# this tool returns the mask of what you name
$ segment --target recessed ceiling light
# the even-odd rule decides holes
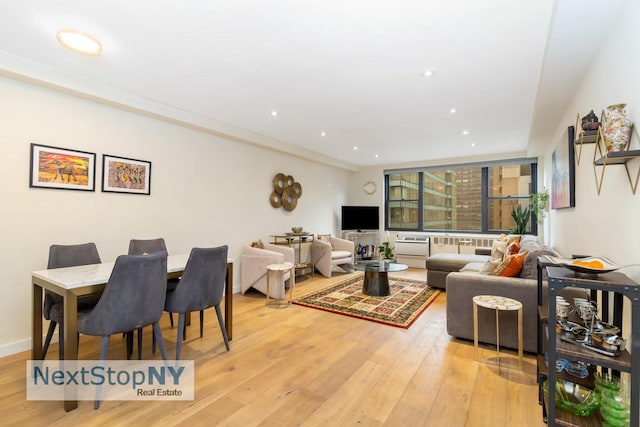
[[[380,157],[379,156],[378,154],[375,154],[375,157],[376,159]]]
[[[428,69],[424,71],[423,70],[422,75],[424,77],[431,77],[434,73],[435,72],[431,69]]]
[[[323,137],[326,136],[326,132],[321,132],[321,136]]]
[[[462,135],[468,135],[469,133],[469,131],[467,130],[463,130],[462,133]]]
[[[102,52],[102,46],[99,40],[92,36],[75,30],[65,29],[57,32],[56,37],[60,44],[69,49],[81,54],[93,56],[99,56]]]
[[[450,114],[454,114],[458,111],[454,108],[451,108],[450,110]]]
[[[357,151],[358,149],[357,145],[356,147],[355,145],[353,148],[354,151]]]
[[[471,147],[475,147],[476,145],[476,143],[471,143]]]
[[[278,112],[274,110],[274,111],[271,112],[271,115],[275,117],[276,115],[277,117],[279,113]]]

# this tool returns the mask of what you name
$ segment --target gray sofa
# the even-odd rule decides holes
[[[446,278],[450,273],[459,271],[467,265],[471,263],[483,263],[490,259],[491,248],[478,248],[475,254],[441,253],[434,255],[426,259],[427,279],[429,286],[442,289],[446,289]],[[489,251],[485,254],[485,249]]]
[[[478,272],[483,263],[469,263],[459,272],[451,272],[446,277],[446,318],[448,335],[473,340],[473,307],[472,300],[474,296],[483,294],[503,296],[519,300],[523,305],[523,331],[524,351],[537,352],[537,257],[544,255],[561,256],[554,249],[540,244],[534,236],[522,236],[520,252],[526,252],[522,270],[519,277],[506,277],[486,275]],[[500,345],[517,350],[517,312],[500,312]],[[479,333],[479,342],[496,345],[495,311],[479,307],[478,312]],[[584,292],[573,289],[566,289],[567,296],[572,297],[579,293],[585,296]],[[544,302],[546,305],[546,280],[543,287]]]

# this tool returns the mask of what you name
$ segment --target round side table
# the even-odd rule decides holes
[[[291,306],[293,299],[293,291],[295,284],[295,264],[288,262],[278,264],[271,264],[267,265],[267,288],[266,295],[267,297],[266,306],[273,308],[285,308]],[[283,283],[284,287],[284,275],[285,271],[290,271],[289,299],[286,298],[286,289],[283,289],[283,299],[271,298],[270,289],[270,277],[273,272],[278,276],[278,283]]]
[[[473,298],[473,311],[474,333],[474,346],[476,350],[476,355],[479,361],[478,336],[478,306],[495,310],[496,316],[496,343],[497,361],[499,367],[500,355],[500,343],[499,339],[500,335],[499,326],[499,311],[512,311],[517,310],[518,314],[518,347],[519,363],[520,369],[522,369],[523,359],[523,318],[522,303],[516,300],[507,297],[488,295],[478,295]]]

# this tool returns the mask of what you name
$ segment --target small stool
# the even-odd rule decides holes
[[[280,264],[271,264],[267,265],[267,290],[266,294],[267,298],[266,306],[273,308],[284,308],[289,307],[292,303],[293,293],[293,289],[295,285],[295,264],[288,262]],[[288,269],[290,273],[289,300],[286,299],[286,288],[284,292],[284,298],[280,299],[270,298],[270,273],[275,272],[278,276],[278,283],[284,282],[284,274]]]
[[[518,310],[518,345],[519,363],[520,369],[522,369],[523,359],[523,319],[522,303],[516,300],[507,297],[487,295],[478,295],[473,298],[473,311],[474,333],[474,345],[476,350],[476,354],[478,359],[478,306],[496,310],[496,337],[497,355],[498,367],[500,362],[499,339],[500,334],[499,329],[499,311],[509,311]]]

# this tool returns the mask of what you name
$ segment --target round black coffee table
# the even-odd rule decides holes
[[[359,261],[352,265],[353,269],[359,271],[365,271],[364,280],[362,292],[366,295],[375,296],[386,296],[390,295],[390,291],[388,277],[388,272],[394,272],[404,270],[408,268],[408,265],[396,263],[392,261]]]

